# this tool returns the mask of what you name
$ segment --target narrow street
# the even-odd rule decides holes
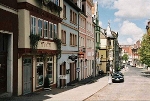
[[[123,83],[113,83],[110,85],[108,85],[101,90],[100,90],[92,96],[86,99],[85,101],[96,101],[103,100],[101,101],[108,100],[114,101],[129,100],[134,100],[132,101],[141,100],[139,101],[144,100],[150,100],[150,92],[149,94],[150,89],[149,84],[150,86],[150,78],[144,74],[142,73],[140,73],[144,70],[139,68],[129,66],[128,70],[124,72],[124,76],[125,80]]]

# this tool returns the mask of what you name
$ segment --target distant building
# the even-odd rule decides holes
[[[125,54],[127,54],[129,58],[128,61],[132,62],[132,54],[133,56],[132,51],[133,45],[120,45],[120,46],[122,49],[122,56]]]

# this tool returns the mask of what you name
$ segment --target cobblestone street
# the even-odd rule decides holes
[[[129,69],[124,73],[124,77],[125,79],[124,83],[114,83],[110,85],[108,85],[104,88],[96,93],[92,96],[85,100],[86,101],[94,101],[92,100],[96,101],[103,100],[101,101],[108,100],[114,101],[129,100],[135,101],[139,100],[139,101],[143,100],[147,100],[149,101],[150,99],[150,92],[149,94],[150,89],[149,84],[150,86],[150,78],[147,76],[144,75],[146,74],[140,73],[144,70],[139,68],[133,67],[129,67]]]

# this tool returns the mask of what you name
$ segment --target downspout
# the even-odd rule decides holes
[[[78,53],[79,51],[79,17],[80,11],[78,14]],[[78,67],[76,68],[79,68],[79,56],[78,59]],[[79,71],[77,71],[78,73],[78,82],[79,80]],[[77,55],[78,55],[78,54],[77,53]],[[80,69],[81,69],[81,68],[80,67]]]

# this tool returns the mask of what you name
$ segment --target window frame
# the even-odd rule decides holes
[[[43,19],[39,18],[38,19],[38,33],[42,39],[43,36]],[[41,21],[41,26],[39,28],[39,21]],[[40,29],[41,33],[39,33],[39,31]]]
[[[43,28],[44,26],[43,31],[43,38],[48,39],[48,25],[48,21],[46,20],[44,20],[44,23]],[[45,31],[47,32],[46,35],[47,34],[45,37]],[[47,24],[47,26],[46,26],[45,25],[45,21]],[[46,27],[47,27],[47,29],[45,28]]]
[[[54,81],[54,57],[52,56],[48,56],[47,59],[46,63],[47,65],[47,76],[48,74],[48,70],[49,72],[48,67],[48,63],[52,63],[52,68],[51,73],[52,71],[51,77],[52,75],[51,79],[53,80],[50,80],[50,83],[53,83]],[[50,57],[52,60],[50,62]],[[49,79],[50,79],[50,78],[49,77]]]
[[[64,3],[63,10],[63,17],[66,18],[66,5]]]
[[[61,34],[62,44],[65,45],[66,45],[66,31],[65,30],[61,30]]]
[[[32,15],[31,14],[31,19],[30,26],[31,24],[30,28],[31,26],[30,32],[31,30],[31,34],[37,34],[36,31],[36,17]],[[34,23],[33,24],[33,22],[34,22]]]
[[[36,79],[36,84],[35,82],[36,88],[41,87],[44,85],[44,76],[45,78],[44,71],[44,67],[45,69],[44,65],[44,61],[42,57],[38,56],[36,58],[36,75],[35,73],[36,77],[35,75]],[[39,63],[43,64],[43,84],[41,85],[37,85],[37,65],[38,63],[41,64]],[[39,58],[39,62],[38,60]],[[41,62],[41,60],[42,60],[42,61]],[[38,78],[38,80],[39,80],[39,79]]]

